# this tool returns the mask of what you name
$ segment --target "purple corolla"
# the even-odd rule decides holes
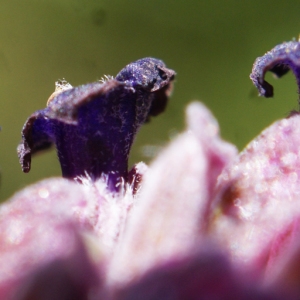
[[[43,150],[55,143],[63,177],[72,179],[88,175],[92,180],[96,180],[104,174],[108,177],[108,187],[117,191],[123,180],[127,181],[128,173],[128,158],[130,149],[135,136],[141,125],[151,117],[161,113],[165,108],[173,79],[175,74],[173,70],[167,69],[162,61],[152,58],[144,58],[128,65],[114,78],[108,77],[105,82],[97,82],[73,88],[69,83],[57,83],[61,91],[50,98],[45,109],[36,112],[29,117],[22,130],[22,141],[18,148],[18,155],[24,172],[29,172],[31,165],[31,154]]]

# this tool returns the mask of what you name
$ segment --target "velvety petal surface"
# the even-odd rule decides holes
[[[51,237],[47,242],[38,235],[33,234],[32,238],[32,246],[39,248],[36,252],[37,258],[27,252],[22,261],[19,256],[15,257],[17,262],[23,264],[23,268],[26,268],[25,276],[21,282],[14,282],[12,289],[14,300],[44,300],[48,299],[65,300],[69,299],[84,300],[90,299],[95,290],[101,288],[102,269],[91,260],[82,241],[75,231],[71,231],[63,232],[62,228],[55,228],[56,230],[56,235]],[[10,299],[9,294],[0,298],[4,299]],[[62,244],[59,252],[57,244]],[[42,249],[44,257],[40,255]],[[42,241],[43,245],[38,244]]]
[[[0,276],[0,295],[1,299],[10,299],[14,295],[25,295],[32,289],[28,286],[34,286],[37,278],[35,274],[39,273],[45,268],[51,267],[55,262],[60,261],[66,268],[58,269],[54,267],[58,276],[68,270],[72,266],[73,271],[81,275],[74,279],[70,278],[70,286],[61,286],[63,294],[64,288],[68,289],[80,280],[81,281],[82,293],[88,294],[91,289],[98,286],[100,273],[96,266],[96,262],[91,260],[83,246],[79,233],[71,222],[56,222],[52,219],[45,216],[42,218],[31,215],[29,220],[25,223],[20,224],[21,220],[12,219],[6,222],[1,222],[0,248],[1,254],[0,260],[1,265]],[[26,299],[20,296],[15,299]],[[47,294],[47,289],[44,289],[45,295]],[[43,272],[43,277],[48,275]]]
[[[109,193],[106,188],[105,178],[101,178],[96,182],[85,178],[81,184],[60,178],[43,181],[25,189],[18,193],[11,199],[0,207],[0,295],[10,295],[12,291],[21,288],[24,283],[25,294],[39,293],[40,284],[44,284],[43,278],[39,281],[39,273],[44,274],[45,278],[61,274],[67,285],[71,290],[72,284],[81,278],[72,275],[73,271],[84,274],[85,270],[80,264],[80,259],[91,262],[86,264],[87,272],[93,271],[96,275],[104,272],[107,261],[113,253],[120,237],[122,236],[128,215],[135,200],[132,193],[133,189],[129,185],[123,193]],[[141,180],[143,166],[136,166],[134,175]],[[133,179],[133,187],[137,185]],[[35,277],[40,283],[35,283]],[[59,261],[63,261],[61,268]],[[78,262],[78,270],[75,270]],[[73,258],[77,262],[72,262]]]
[[[282,268],[282,259],[287,261],[291,253],[299,247],[300,219],[300,163],[299,154],[300,118],[298,114],[294,116],[277,122],[265,130],[253,141],[247,147],[231,165],[226,167],[218,179],[218,194],[216,198],[216,212],[212,227],[210,232],[231,252],[233,260],[248,266],[257,268],[265,273],[267,282],[278,273],[278,268]]]

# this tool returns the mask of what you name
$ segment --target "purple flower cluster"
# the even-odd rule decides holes
[[[36,112],[26,121],[22,131],[22,141],[18,148],[19,158],[24,172],[30,171],[31,155],[55,144],[64,177],[44,180],[21,191],[0,207],[0,299],[109,299],[113,300],[198,299],[299,299],[300,295],[300,175],[300,119],[298,113],[276,122],[266,129],[239,154],[235,146],[220,139],[217,121],[203,104],[195,102],[186,107],[187,129],[162,151],[149,167],[141,162],[128,171],[128,155],[136,133],[142,124],[165,109],[171,90],[175,72],[156,59],[144,58],[128,65],[114,78],[108,77],[103,81],[74,88],[65,81],[58,82],[56,91],[49,99],[47,108]],[[280,45],[256,60],[250,77],[262,96],[273,96],[273,87],[264,80],[265,72],[270,71],[280,77],[290,69],[294,72],[300,87],[300,43],[295,41]]]

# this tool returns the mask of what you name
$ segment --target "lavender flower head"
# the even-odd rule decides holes
[[[47,179],[21,191],[0,208],[0,298],[17,300],[34,299],[88,299],[129,300],[184,299],[261,300],[300,299],[300,259],[300,140],[300,113],[278,121],[265,130],[239,154],[235,146],[221,139],[217,121],[203,104],[195,102],[189,105],[186,112],[187,129],[167,146],[148,168],[140,163],[128,172],[127,163],[129,150],[138,128],[151,117],[163,111],[166,105],[174,73],[159,60],[148,58],[129,64],[114,78],[106,78],[103,83],[94,83],[74,88],[65,82],[58,83],[57,90],[49,99],[47,108],[33,114],[24,125],[21,144],[18,149],[20,160],[24,171],[30,171],[30,155],[55,143],[64,176],[68,179],[80,178],[80,182],[63,178]],[[272,96],[272,86],[263,79],[268,70],[280,76],[292,69],[298,81],[300,49],[299,42],[289,42],[278,46],[255,61],[250,77],[262,96]],[[127,187],[122,194],[118,188],[120,181],[127,182]]]
[[[63,177],[71,179],[88,176],[95,180],[105,174],[108,178],[108,185],[111,190],[118,190],[122,180],[128,181],[128,158],[131,145],[138,130],[142,124],[165,109],[171,86],[171,82],[174,78],[175,72],[167,68],[162,61],[152,58],[144,58],[128,65],[114,79],[109,77],[103,82],[97,82],[73,88],[69,83],[57,82],[58,91],[48,100],[47,107],[32,114],[26,122],[22,131],[22,141],[18,148],[18,153],[23,172],[29,172],[31,165],[31,155],[50,146],[55,143],[61,166]]]

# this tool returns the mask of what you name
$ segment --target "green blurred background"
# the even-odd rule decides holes
[[[33,158],[32,169],[29,174],[22,174],[16,152],[16,147],[20,139],[20,131],[27,117],[36,110],[44,108],[49,95],[54,91],[54,83],[57,79],[66,78],[73,86],[98,80],[105,74],[114,75],[129,62],[147,56],[153,56],[164,60],[169,67],[175,69],[177,74],[174,92],[166,113],[156,118],[142,129],[133,148],[130,163],[142,160],[149,162],[158,150],[184,128],[184,107],[192,100],[201,100],[210,108],[220,123],[223,138],[235,144],[241,149],[264,128],[276,119],[284,117],[289,111],[297,107],[297,87],[291,73],[278,81],[267,76],[275,88],[275,99],[259,98],[249,79],[249,75],[255,58],[262,55],[279,43],[297,37],[300,31],[299,22],[300,1],[244,1],[236,0],[218,1],[130,0],[121,1],[81,0],[1,0],[0,5],[0,106],[1,143],[0,154],[1,180],[0,199],[4,200],[26,185],[46,177],[60,175],[60,169],[54,150]]]

